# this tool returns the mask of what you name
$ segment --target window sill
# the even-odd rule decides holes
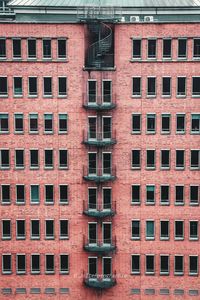
[[[135,240],[134,241],[136,240],[139,241],[140,239],[140,237],[131,237],[131,240]]]
[[[147,95],[146,98],[149,99],[156,98],[158,96],[156,95]]]
[[[5,135],[10,134],[10,132],[8,131],[1,131],[0,134]]]
[[[155,206],[155,202],[146,202],[144,203],[148,206]]]
[[[156,167],[146,167],[147,172],[149,170],[156,170]]]
[[[67,94],[65,95],[58,95],[58,98],[65,98],[66,99],[67,98]]]
[[[130,60],[131,62],[142,61],[142,57],[132,57]]]
[[[156,133],[156,131],[146,131],[146,134],[149,135],[155,135]]]
[[[190,241],[198,241],[200,239],[197,237],[193,237],[195,238],[189,238]]]
[[[22,59],[22,57],[13,57],[12,59],[15,61],[21,61]]]
[[[31,275],[40,275],[40,271],[31,271]]]
[[[131,167],[131,170],[140,170],[142,168],[140,167]]]
[[[24,170],[26,168],[24,167],[16,167],[13,169],[18,170]]]
[[[24,237],[16,237],[16,240],[25,240],[26,239],[25,235]]]
[[[199,203],[190,203],[189,206],[199,206]]]
[[[189,273],[189,276],[198,276],[198,273]]]
[[[34,240],[40,240],[40,237],[32,237],[29,239]]]
[[[18,134],[24,134],[24,133],[23,129],[22,131],[14,131],[14,134],[20,135]]]
[[[160,276],[169,276],[169,272],[160,272]]]
[[[53,98],[53,95],[43,95],[43,98],[48,99],[46,98],[51,98],[49,99]]]
[[[36,134],[34,135],[39,134],[39,131],[29,131],[29,134],[33,135]]]
[[[169,135],[170,133],[170,131],[161,131],[161,135]]]
[[[69,271],[60,271],[59,273],[62,275],[69,275]]]
[[[28,98],[32,98],[30,99],[36,98],[39,96],[37,95],[28,95]]]
[[[36,206],[34,205],[40,205],[40,202],[30,202],[30,205]]]
[[[2,56],[1,58],[0,56],[0,60],[6,60],[8,58],[6,56]]]
[[[155,237],[146,237],[145,240],[147,241],[151,241],[155,240]]]
[[[187,96],[185,95],[176,95],[176,97],[177,99],[182,98],[187,98]]]
[[[55,133],[52,131],[44,131],[44,134],[47,135],[53,135]]]
[[[11,201],[7,202],[2,202],[1,200],[1,205],[11,205]]]
[[[8,98],[8,94],[4,94],[6,95],[0,95],[0,98]]]
[[[19,275],[25,275],[26,273],[26,271],[17,271],[16,274]]]
[[[3,276],[4,275],[8,275],[12,274],[12,271],[2,271]]]
[[[184,206],[184,203],[182,202],[175,202],[174,205],[177,206]]]
[[[64,135],[68,133],[67,131],[59,131],[58,134],[60,135]]]
[[[145,272],[145,275],[150,276],[155,275],[155,272]]]
[[[172,57],[162,57],[162,60],[165,61],[172,61]]]
[[[170,170],[170,167],[160,167],[160,170]]]
[[[171,95],[163,95],[160,97],[165,98],[171,98]]]
[[[44,170],[53,170],[54,169],[53,165],[52,167],[44,167]]]
[[[21,94],[17,95],[13,95],[13,98],[23,98],[23,95]]]
[[[131,275],[140,275],[140,271],[136,272],[131,272]]]
[[[2,241],[7,240],[5,241],[11,240],[11,237],[2,237],[1,239]]]
[[[45,271],[45,274],[48,275],[54,275],[55,273],[55,271]]]
[[[185,167],[175,167],[176,172],[177,171],[181,171],[185,169]]]
[[[192,98],[200,98],[200,95],[192,95]]]
[[[179,135],[184,135],[185,133],[185,131],[176,131],[176,134]]]
[[[65,202],[59,202],[59,205],[69,205],[69,202],[67,201]]]
[[[183,272],[175,272],[174,275],[177,276],[183,276],[184,275]]]
[[[44,204],[47,205],[54,205],[54,204],[53,200],[52,202],[46,202],[46,200]]]
[[[175,237],[174,240],[177,241],[183,241],[185,239],[182,237],[178,238],[180,237]]]
[[[140,98],[141,100],[142,96],[140,95],[133,95],[130,97],[135,98]]]
[[[190,167],[190,170],[193,171],[199,170],[199,167]]]
[[[55,237],[53,236],[49,237],[45,237],[45,240],[55,240]]]
[[[140,206],[142,204],[139,202],[131,202],[131,205],[135,205]]]
[[[170,204],[170,202],[160,202],[160,205],[163,206],[169,206]]]
[[[60,236],[59,239],[62,240],[69,240],[69,236],[63,237]]]
[[[190,134],[195,135],[199,135],[200,133],[200,131],[191,131]]]
[[[68,170],[68,166],[64,167],[60,167],[57,169],[62,170]]]
[[[141,131],[132,131],[131,134],[134,135],[140,135],[141,133]]]
[[[37,57],[27,57],[28,62],[29,61],[33,61],[37,60]]]
[[[38,170],[39,168],[39,166],[35,167],[30,167],[30,170]]]
[[[15,204],[21,206],[21,205],[25,205],[25,202],[17,202],[16,200]]]
[[[163,241],[169,241],[169,237],[160,237],[160,240]]]

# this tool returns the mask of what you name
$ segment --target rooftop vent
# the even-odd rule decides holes
[[[139,22],[140,20],[139,16],[130,16],[130,22]]]
[[[145,16],[144,19],[145,22],[153,22],[154,21],[154,17],[152,16]]]

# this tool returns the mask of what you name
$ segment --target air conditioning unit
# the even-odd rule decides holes
[[[144,19],[145,22],[153,22],[154,21],[154,17],[152,16],[145,16]]]
[[[138,16],[130,16],[130,22],[139,22],[140,21],[140,17]]]

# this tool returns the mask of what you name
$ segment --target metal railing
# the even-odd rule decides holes
[[[100,132],[92,131],[83,130],[83,141],[84,143],[92,141],[99,142],[107,142],[116,141],[116,130],[110,131],[104,131]]]
[[[106,204],[102,203],[98,203],[94,204],[92,203],[88,203],[88,201],[83,200],[83,211],[94,210],[101,212],[105,210],[110,210],[115,212],[116,210],[116,201],[112,201],[112,202]]]
[[[116,105],[116,94],[110,93],[106,94],[98,95],[94,93],[89,94],[87,93],[83,93],[83,106],[92,107],[99,107],[104,106],[106,109],[106,105],[108,108],[113,106],[114,108]]]
[[[86,177],[93,176],[99,177],[108,176],[116,176],[116,166],[112,167],[99,168],[99,167],[94,168],[92,167],[83,166],[83,176],[88,176]]]

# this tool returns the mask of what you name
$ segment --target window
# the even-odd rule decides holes
[[[68,203],[68,186],[66,185],[60,185],[59,188],[59,200],[60,204],[64,204]]]
[[[60,257],[60,273],[63,274],[68,274],[69,272],[69,255],[65,254],[61,254]]]
[[[46,260],[45,258],[45,271],[47,274],[52,273],[54,273],[54,255],[49,254],[45,256]]]
[[[13,58],[18,59],[22,58],[21,57],[21,39],[13,39]]]
[[[66,150],[60,149],[59,152],[59,168],[68,168],[68,151]]]
[[[58,88],[59,86],[58,91],[58,95],[59,97],[63,97],[67,96],[67,78],[65,77],[59,77],[58,80]]]
[[[146,168],[151,168],[149,169],[155,168],[155,150],[146,150]]]
[[[25,202],[25,186],[23,185],[16,185],[16,203],[19,204],[24,204]]]
[[[140,204],[140,185],[132,185],[132,203],[135,204]]]
[[[139,39],[133,39],[133,58],[137,58],[135,59],[141,58],[141,40]]]
[[[199,201],[199,186],[190,186],[190,204],[193,205],[198,205]]]
[[[177,275],[183,275],[183,256],[178,256],[178,255],[174,257],[174,274]]]
[[[37,149],[34,149],[30,150],[30,167],[31,169],[35,169],[39,168],[39,151]]]
[[[10,185],[1,185],[1,203],[4,204],[9,204],[11,200],[10,195]]]
[[[45,202],[46,204],[50,204],[54,203],[54,186],[52,185],[45,185]]]
[[[147,133],[155,133],[156,127],[156,115],[154,114],[147,114],[146,119],[147,117]]]
[[[170,150],[161,150],[161,168],[164,169],[169,169],[170,165]]]
[[[68,239],[69,235],[68,234],[68,220],[60,220],[60,239]]]
[[[179,59],[183,58],[182,59],[186,58],[187,52],[187,40],[185,39],[178,39],[178,57]]]
[[[8,96],[8,90],[7,81],[7,77],[0,77],[0,97]]]
[[[189,256],[189,275],[197,275],[198,273],[198,256]]]
[[[160,200],[161,204],[169,204],[170,201],[169,196],[169,186],[167,185],[161,185],[160,188]]]
[[[184,186],[178,185],[180,186],[175,186],[175,204],[178,205],[183,205],[184,203]]]
[[[186,96],[186,78],[184,77],[177,77],[177,96]]]
[[[30,115],[29,113],[29,132],[32,133],[38,133],[38,116],[37,112],[35,115],[35,113],[31,113]]]
[[[168,275],[169,273],[169,256],[167,255],[160,255],[160,275]]]
[[[29,77],[28,80],[28,89],[29,97],[37,97],[37,77]]]
[[[194,39],[193,42],[194,43],[193,46],[193,57],[196,58],[200,58],[200,39]]]
[[[57,41],[58,51],[57,49],[58,53],[58,58],[61,59],[65,59],[66,57],[66,40],[64,39],[58,39]]]
[[[1,150],[0,151],[0,167],[3,169],[8,169],[10,166],[10,157],[9,150],[3,149]]]
[[[38,204],[40,202],[39,195],[39,185],[31,185],[30,188],[30,196],[31,204]]]
[[[11,263],[11,254],[2,254],[2,273],[5,274],[11,274],[12,270]]]
[[[176,132],[177,134],[181,134],[185,133],[185,115],[183,114],[177,114],[176,117]]]
[[[169,238],[169,221],[162,220],[164,221],[160,221],[160,240],[168,240]]]
[[[31,273],[34,274],[39,274],[40,272],[40,255],[38,254],[32,254],[31,257]]]
[[[2,220],[2,240],[9,239],[11,239],[11,221],[9,220]]]
[[[163,58],[166,59],[170,59],[172,54],[171,47],[172,49],[171,44],[171,39],[164,39],[163,42]]]
[[[43,86],[44,90],[43,91],[43,95],[46,97],[52,96],[52,78],[50,77],[44,77],[43,80]]]
[[[191,152],[190,157],[191,155],[190,162],[190,167],[193,169],[199,169],[199,155],[200,151],[198,150],[191,150]]]
[[[28,39],[28,57],[29,59],[33,59],[36,58],[36,39]]]
[[[8,133],[9,131],[9,115],[6,113],[0,113],[0,133]]]
[[[146,204],[155,204],[155,186],[153,185],[147,185],[146,188]]]
[[[198,221],[189,221],[189,239],[192,240],[198,240]]]
[[[135,97],[141,96],[141,78],[139,77],[136,77],[132,78],[132,86],[133,84],[132,89],[132,96]]]
[[[148,57],[149,59],[153,59],[156,58],[156,39],[148,39]]]
[[[112,102],[112,81],[110,80],[104,79],[102,82],[102,99],[104,104],[108,104]]]
[[[154,96],[152,97],[156,96],[156,78],[154,77],[148,77],[147,80],[147,95],[148,97],[150,96]]]
[[[184,236],[184,222],[182,221],[175,221],[175,240],[183,240]]]
[[[53,114],[44,114],[44,132],[47,133],[53,133]]]
[[[44,154],[45,152],[45,168],[53,168],[53,150],[45,150]]]
[[[200,97],[200,77],[193,77],[192,80],[192,96]]]
[[[161,127],[162,125],[161,132],[164,133],[170,133],[170,118],[171,118],[170,114],[162,114],[162,123]]]
[[[25,220],[16,220],[16,239],[25,239]]]
[[[25,274],[26,272],[26,258],[24,254],[17,254],[16,257],[16,273],[19,274]]]
[[[146,221],[146,239],[154,239],[154,221]]]
[[[6,58],[6,40],[1,38],[0,41],[0,59]]]
[[[67,114],[59,114],[59,133],[66,133],[67,131]]]
[[[14,88],[13,92],[15,97],[21,97],[23,93],[22,90],[22,77],[14,77],[13,80],[13,88]]]
[[[24,129],[24,118],[23,114],[19,113],[15,114],[14,113],[15,123],[15,133],[23,133]]]
[[[167,96],[167,97],[171,95],[171,78],[169,77],[163,77],[162,80],[162,96]]]
[[[140,133],[141,131],[141,115],[139,114],[132,114],[132,133]]]
[[[154,255],[146,255],[146,274],[154,274]]]
[[[199,134],[200,132],[200,114],[192,114],[191,117],[191,133]]]
[[[38,220],[31,220],[31,239],[39,239],[40,237],[40,221]]]
[[[131,269],[132,267],[131,273],[134,274],[140,274],[140,255],[131,255],[131,261],[132,259],[131,264]]]
[[[132,239],[140,239],[140,221],[138,220],[132,220]]]
[[[20,169],[24,168],[24,150],[18,149],[16,150],[15,151],[15,168]]]
[[[48,239],[54,239],[54,220],[46,220],[45,223],[45,238]]]
[[[88,83],[88,101],[91,105],[91,103],[96,103],[97,91],[97,84],[96,80],[89,80]]]
[[[52,58],[51,57],[51,40],[49,39],[43,39],[43,58],[48,59]]]
[[[138,150],[132,150],[132,168],[136,168],[139,169],[140,167],[140,155],[141,153],[140,152],[142,151]]]
[[[185,151],[183,150],[176,150],[176,169],[182,169],[184,168],[185,158],[184,160],[185,155]]]

